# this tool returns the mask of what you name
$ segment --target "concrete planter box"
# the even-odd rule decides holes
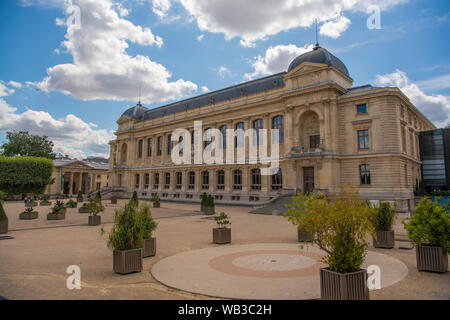
[[[419,271],[428,271],[441,273],[445,273],[448,269],[448,256],[442,247],[437,247],[425,245],[421,245],[416,247],[416,255],[417,267]]]
[[[148,239],[144,239],[143,252],[143,258],[151,257],[156,255],[156,238],[150,238]]]
[[[19,214],[19,219],[22,220],[31,220],[38,219],[39,213],[37,212],[33,212],[31,213],[23,213]]]
[[[215,207],[213,206],[211,207],[207,206],[203,206],[202,208],[202,212],[206,215],[214,215],[215,213]]]
[[[88,217],[88,225],[91,226],[97,226],[101,224],[101,216],[97,215],[96,216],[92,215]]]
[[[125,275],[126,274],[137,272],[141,272],[143,268],[143,248],[138,249],[124,250],[125,251],[114,250],[113,255],[113,269],[116,273]]]
[[[89,213],[89,209],[85,207],[80,207],[78,210],[78,212],[83,214],[87,214]]]
[[[231,229],[229,228],[214,228],[213,231],[213,242],[217,244],[226,244],[231,243]]]
[[[27,203],[25,203],[25,207],[34,207],[38,206],[38,203],[34,201]]]
[[[298,242],[311,242],[312,240],[312,235],[311,233],[306,231],[303,229],[298,228]]]
[[[153,202],[153,208],[160,208],[160,203],[159,202],[157,203],[158,202]]]
[[[64,220],[65,218],[65,213],[61,214],[53,214],[49,213],[48,215],[47,213],[47,220]]]
[[[393,230],[389,231],[376,231],[377,237],[377,239],[373,238],[373,246],[376,248],[380,248],[391,249],[395,247],[395,235]]]
[[[111,198],[111,204],[117,204],[117,199],[115,198]]]
[[[321,300],[369,300],[369,291],[367,285],[367,271],[363,269],[357,272],[345,274],[338,273],[330,271],[329,268],[322,268],[320,271],[320,282]]]
[[[40,202],[40,206],[51,206],[52,204],[50,201],[48,202]]]
[[[3,234],[8,233],[8,219],[1,221],[0,222],[0,234]]]
[[[83,198],[77,198],[77,202],[79,203],[83,202]]]

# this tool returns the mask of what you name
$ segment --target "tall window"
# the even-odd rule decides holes
[[[176,179],[176,189],[181,189],[182,187],[182,172],[177,172]]]
[[[188,188],[192,190],[193,189],[195,189],[195,172],[189,172],[189,184]]]
[[[366,114],[367,112],[367,105],[365,104],[359,104],[361,105],[357,105],[357,114]]]
[[[170,187],[170,173],[166,173],[165,176],[165,189],[169,189]]]
[[[173,147],[172,135],[171,133],[168,137],[167,146],[167,154],[170,155],[171,155],[171,154]]]
[[[225,188],[225,172],[222,170],[221,170],[217,172],[217,189],[220,190],[224,190]]]
[[[138,143],[138,158],[142,158],[143,154],[143,140],[139,140]]]
[[[139,189],[140,185],[140,174],[136,174],[135,177],[135,188],[138,189]]]
[[[158,189],[159,187],[159,173],[155,173],[154,176],[154,189]]]
[[[147,141],[147,157],[151,157],[152,155],[152,151],[153,139],[151,138],[150,137]]]
[[[320,146],[320,135],[312,135],[314,136],[310,136],[310,148],[312,149],[321,147]]]
[[[371,183],[370,165],[364,164],[365,165],[360,165],[360,179],[361,185],[370,185]]]
[[[204,149],[207,150],[205,149],[209,150],[210,148],[209,146],[213,143],[212,142],[212,130],[213,129],[209,128],[205,130],[204,137]],[[209,149],[207,148],[209,147]]]
[[[253,122],[253,128],[255,131],[254,141],[254,145],[261,145],[263,141],[262,131],[263,127],[263,121],[262,119],[258,119]]]
[[[179,151],[179,155],[183,155],[185,146],[184,143],[184,134],[182,134],[181,136],[180,134],[179,141],[179,146],[180,144]]]
[[[245,126],[244,122],[240,122],[235,125],[235,129],[236,131],[241,130],[243,131],[235,137],[235,147],[244,147],[245,140],[244,139]]]
[[[163,138],[164,137],[160,136],[157,141],[158,142],[157,145],[157,156],[161,156],[162,155],[163,145]]]
[[[279,131],[279,140],[277,141],[273,135],[272,140],[275,143],[284,143],[284,116],[277,116],[272,119],[272,129],[278,129]]]
[[[240,170],[235,170],[233,173],[233,189],[236,190],[242,190],[242,171]]]
[[[226,139],[227,131],[227,127],[228,126],[225,125],[221,126],[219,130],[220,130],[222,137],[222,142],[221,147],[222,149],[226,149],[227,143]]]
[[[358,139],[359,149],[361,150],[365,150],[369,149],[369,131],[367,130],[361,130],[359,131],[358,132]]]
[[[261,190],[261,173],[260,169],[253,169],[251,175],[252,173],[252,187],[251,185],[252,190]]]
[[[272,175],[272,190],[278,190],[282,189],[282,172],[280,168],[277,173]]]
[[[202,176],[202,189],[209,189],[209,172],[207,171],[203,171]]]
[[[150,179],[150,175],[148,174],[149,173],[145,174],[145,184],[144,188],[147,189],[149,188]]]

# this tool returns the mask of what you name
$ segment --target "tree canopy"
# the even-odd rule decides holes
[[[33,135],[26,131],[21,131],[17,132],[6,132],[6,138],[10,141],[3,144],[2,147],[3,150],[2,155],[7,157],[20,156],[40,157],[52,159],[55,159],[56,155],[53,152],[53,142],[49,140],[47,136],[43,136]]]

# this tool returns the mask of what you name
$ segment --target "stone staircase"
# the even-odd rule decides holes
[[[282,215],[289,209],[284,206],[292,202],[292,196],[290,195],[288,196],[281,196],[277,198],[271,202],[261,207],[258,207],[248,212],[254,214],[276,215]]]

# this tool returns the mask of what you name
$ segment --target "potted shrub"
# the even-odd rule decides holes
[[[205,193],[203,193],[201,197],[201,212],[204,213],[205,211],[205,204],[207,201],[207,194]]]
[[[0,201],[0,234],[3,234],[8,232],[8,219],[4,210],[3,205],[1,199]]]
[[[292,203],[285,205],[288,207],[288,211],[284,215],[293,225],[297,226],[297,232],[298,242],[312,242],[312,237],[311,233],[307,231],[302,227],[300,226],[300,222],[302,218],[305,214],[305,203],[308,197],[304,197],[299,193],[297,196],[292,198]]]
[[[134,202],[134,204],[137,208],[139,205],[139,201],[138,196],[136,191],[134,191],[131,200],[130,198],[130,202]]]
[[[127,274],[135,272],[141,272],[143,267],[143,240],[145,237],[145,231],[142,225],[142,219],[137,213],[137,207],[128,203],[124,208],[116,210],[114,225],[108,239],[108,246],[113,249],[113,268],[116,273],[123,274]]]
[[[54,207],[53,207],[51,212],[47,214],[47,220],[63,220],[65,219],[66,207],[65,207],[63,202],[58,200],[55,203]]]
[[[37,211],[34,211],[34,209],[30,207],[28,208],[26,208],[23,212],[19,214],[19,219],[22,220],[32,220],[37,219],[39,214],[38,213]]]
[[[203,213],[206,215],[214,215],[215,213],[215,208],[214,199],[211,195],[207,195],[205,202],[204,200],[203,209]]]
[[[88,210],[90,214],[88,218],[88,225],[93,226],[97,226],[101,224],[101,218],[98,214],[104,211],[104,207],[101,202],[100,198],[95,197],[94,199],[91,199],[87,205]]]
[[[448,254],[450,251],[450,207],[449,203],[443,204],[439,201],[435,202],[431,201],[427,196],[414,209],[414,216],[407,222],[403,222],[409,238],[412,243],[416,246],[416,259],[418,271],[427,271],[445,273],[448,268]]]
[[[37,201],[30,199],[26,201],[25,202],[25,207],[29,208],[30,207],[34,207],[38,206],[38,205]]]
[[[144,205],[138,210],[138,214],[142,219],[141,223],[144,229],[143,252],[143,258],[151,257],[156,255],[156,238],[152,237],[153,232],[155,231],[158,225],[151,215],[150,207],[148,205]]]
[[[101,198],[101,194],[99,189],[96,194],[95,198],[101,200],[99,201],[103,200]]]
[[[231,243],[231,229],[226,226],[231,224],[229,220],[228,219],[228,215],[227,215],[223,212],[218,216],[214,217],[215,222],[217,223],[218,227],[213,229],[213,242],[217,244],[226,244]]]
[[[155,194],[154,194],[151,199],[151,201],[153,204],[153,208],[160,208],[160,199],[159,195]]]
[[[83,214],[90,213],[89,210],[88,203],[84,203],[78,210],[78,212]]]
[[[66,203],[66,207],[73,208],[77,208],[78,204],[79,203],[75,201],[71,199],[72,200],[67,201]]]
[[[40,206],[51,206],[52,203],[47,199],[43,199],[40,203]]]
[[[77,202],[83,202],[83,195],[81,191],[82,190],[79,190],[77,196]]]
[[[373,246],[376,248],[383,248],[390,249],[394,248],[395,244],[395,236],[393,228],[395,217],[395,206],[391,206],[391,204],[387,202],[381,202],[374,208],[375,212],[373,218],[374,227],[376,232],[376,237],[373,238]]]
[[[368,233],[375,237],[374,227],[372,222],[374,210],[361,201],[356,190],[345,186],[343,193],[332,200],[321,194],[305,195],[304,204],[305,213],[298,225],[312,234],[312,242],[319,246],[326,254],[322,260],[330,266],[320,270],[320,284],[321,298],[325,300],[365,300],[369,299],[367,283],[367,271],[361,268],[369,245],[365,238]]]

